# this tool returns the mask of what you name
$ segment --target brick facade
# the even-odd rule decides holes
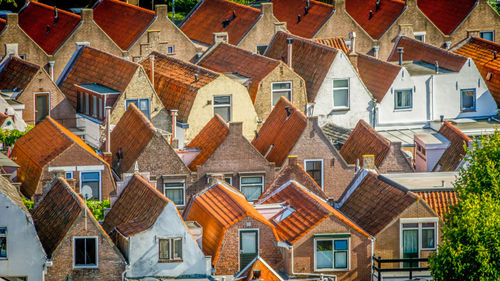
[[[240,247],[239,242],[239,229],[258,229],[259,249],[259,255],[274,269],[279,269],[283,268],[283,261],[281,251],[277,246],[277,242],[274,235],[272,228],[251,217],[246,217],[237,223],[229,227],[226,231],[219,255],[218,259],[214,265],[215,269],[215,275],[225,275],[234,274],[240,271],[239,264],[239,251]]]
[[[53,265],[47,268],[46,280],[65,280],[69,277],[72,280],[122,280],[122,274],[125,269],[125,260],[94,218],[89,213],[86,219],[83,210],[71,228],[55,250],[51,259]],[[94,269],[73,269],[73,237],[80,237],[84,236],[97,236],[98,254],[98,268]]]
[[[391,146],[390,149],[382,163],[379,165],[378,169],[380,173],[389,173],[393,172],[402,173],[409,173],[414,172],[413,166],[410,159],[405,156],[403,151],[402,151],[400,142],[391,142]]]

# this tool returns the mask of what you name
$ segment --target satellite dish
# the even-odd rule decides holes
[[[93,197],[92,194],[92,188],[88,185],[84,185],[81,189],[81,194],[83,197],[83,198],[87,200]]]

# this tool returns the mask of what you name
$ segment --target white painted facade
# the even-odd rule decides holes
[[[315,103],[313,106],[311,116],[318,116],[320,126],[326,123],[333,123],[336,125],[347,128],[354,128],[360,119],[363,119],[371,125],[372,107],[372,96],[361,80],[356,71],[350,62],[349,58],[342,52],[338,52],[330,67],[328,72],[315,98]],[[334,109],[333,98],[333,84],[335,79],[349,79],[349,109]]]
[[[211,271],[211,258],[205,256],[200,247],[188,230],[186,225],[180,216],[174,202],[169,202],[162,212],[153,226],[149,229],[133,236],[129,237],[129,247],[128,254],[129,268],[125,276],[130,278],[147,277],[178,277],[182,276],[186,277],[205,277],[210,275]],[[182,238],[182,261],[176,262],[159,263],[159,239],[163,238]]]
[[[469,58],[459,72],[448,72],[418,75],[411,75],[404,66],[381,102],[377,105],[376,124],[377,130],[419,127],[428,126],[430,121],[439,121],[442,114],[445,119],[466,118],[486,118],[490,116],[495,116],[497,112],[497,106],[474,62]],[[398,90],[407,90],[412,89],[412,107],[408,109],[395,109],[395,92]],[[475,111],[461,112],[461,90],[472,89],[475,91]]]
[[[8,197],[0,191],[0,227],[6,227],[7,247],[7,259],[0,258],[0,280],[3,280],[2,277],[26,277],[28,281],[35,281],[44,280],[44,275],[46,256],[38,236],[30,214],[16,204]]]

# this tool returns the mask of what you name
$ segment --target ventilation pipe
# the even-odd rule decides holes
[[[198,82],[198,74],[194,74],[195,82]]]
[[[371,9],[369,12],[369,18],[370,20],[373,16],[373,12]]]
[[[403,59],[404,47],[398,47],[397,50],[398,50],[399,58],[399,64],[401,67],[403,63]]]
[[[56,25],[58,21],[58,12],[56,7],[54,7],[54,25]]]
[[[106,162],[111,165],[112,160],[111,147],[111,139],[110,134],[111,130],[110,126],[110,122],[111,106],[105,106],[106,116],[106,136],[105,149],[103,153],[103,157]]]
[[[379,46],[375,46],[373,47],[375,58],[378,59],[379,59]]]
[[[291,114],[291,107],[287,105],[286,107],[285,105],[286,115],[287,113],[287,118],[289,118]]]
[[[155,60],[154,55],[150,55],[151,71],[151,84],[153,85],[153,89],[154,87],[154,60]]]
[[[438,74],[439,72],[439,63],[436,59],[435,64],[435,73]]]
[[[170,110],[172,124],[171,128],[172,132],[170,144],[173,145],[175,143],[176,135],[176,125],[177,121],[176,119],[178,112],[178,110]]]
[[[377,0],[376,2],[376,6],[375,11],[377,12],[380,8],[380,0]]]
[[[51,80],[54,81],[54,66],[55,62],[54,61],[50,61],[48,62],[49,66],[49,69]]]
[[[497,58],[497,51],[495,51],[497,50],[493,51],[493,56],[494,56],[493,60],[496,60]]]
[[[291,38],[287,38],[287,44],[288,48],[287,61],[289,67],[293,70],[292,59],[293,43],[293,39]]]
[[[355,32],[351,32],[349,33],[350,43],[350,51],[351,53],[355,53],[356,49],[355,50],[356,34]]]

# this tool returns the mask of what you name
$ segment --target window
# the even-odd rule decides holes
[[[0,227],[0,259],[7,259],[7,228],[5,227]]]
[[[232,185],[232,177],[230,176],[225,176],[224,178],[225,182],[226,182],[230,185]]]
[[[263,176],[253,176],[251,177],[241,177],[240,180],[240,188],[241,192],[245,195],[248,201],[253,201],[257,200],[260,196],[263,190],[264,184]]]
[[[481,38],[486,40],[493,41],[495,40],[495,36],[493,35],[495,35],[494,31],[482,31],[481,30],[480,35]]]
[[[147,99],[127,99],[126,102],[126,109],[132,103],[136,105],[141,112],[149,119],[150,119],[150,103],[149,99],[145,98]]]
[[[98,266],[97,259],[98,248],[97,247],[97,237],[75,237],[73,242],[74,246],[74,267],[84,267],[82,268],[89,267],[94,268]]]
[[[168,238],[164,239],[159,239],[159,262],[163,262],[182,261],[182,238]]]
[[[433,223],[422,223],[422,249],[435,249],[436,247],[435,241],[436,233],[435,223],[431,222]]]
[[[415,32],[414,34],[414,38],[419,41],[424,42],[425,42],[425,40],[426,32]]]
[[[411,219],[407,219],[402,221],[401,228],[401,232],[402,240],[401,238],[402,258],[420,258],[420,250],[435,250],[437,246],[437,222],[421,221],[416,221]],[[419,263],[417,262],[404,262],[402,267],[418,267]]]
[[[312,177],[319,186],[323,188],[323,162],[322,158],[317,160],[305,160],[304,163],[305,169],[308,174]]]
[[[99,98],[98,101],[98,119],[102,120],[103,118],[103,107],[102,102],[103,102],[102,98]]]
[[[66,172],[65,174],[65,178],[68,179],[73,179],[73,172]]]
[[[274,107],[279,100],[281,96],[285,97],[288,101],[292,102],[292,82],[274,82],[276,83],[272,83],[272,106]]]
[[[413,90],[410,89],[406,90],[396,90],[395,93],[395,101],[394,108],[397,109],[411,109],[412,107],[412,91]]]
[[[84,194],[88,194],[87,200],[100,200],[100,172],[81,172],[80,179],[80,191]]]
[[[315,242],[315,270],[347,270],[349,267],[349,239],[316,239]]]
[[[172,44],[172,46],[168,46],[167,50],[167,54],[174,54],[175,52],[175,48]]]
[[[475,111],[476,102],[475,93],[475,89],[462,89],[461,92],[461,111]]]
[[[185,205],[185,184],[182,182],[168,182],[164,183],[164,192],[165,196],[174,202],[177,206],[181,206]]]
[[[78,94],[78,101],[79,99],[78,106],[79,104],[78,108],[78,112],[80,113],[83,113],[84,111],[84,93],[80,92]]]
[[[336,109],[345,109],[349,108],[349,79],[335,79],[333,82],[333,108]]]
[[[256,49],[257,54],[259,54],[263,55],[265,52],[268,46],[269,45],[258,45],[257,44]]]
[[[242,270],[253,260],[258,256],[259,250],[259,235],[258,230],[246,229],[241,229],[239,232],[239,256],[240,270]]]
[[[231,120],[231,96],[214,96],[213,104],[214,108],[214,115],[219,114],[226,122],[230,122]]]

